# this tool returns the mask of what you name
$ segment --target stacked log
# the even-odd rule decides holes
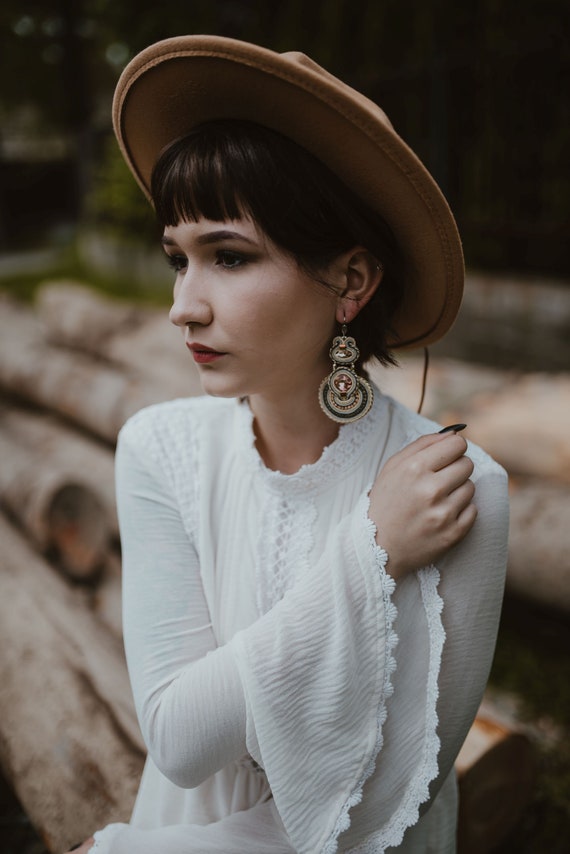
[[[0,540],[3,546],[0,568],[0,676],[3,686],[0,714],[0,764],[50,851],[60,851],[112,820],[128,820],[145,754],[131,698],[121,639],[120,563],[113,471],[113,451],[118,431],[130,414],[150,403],[197,392],[197,372],[164,314],[101,298],[90,289],[63,281],[41,288],[34,310],[3,298],[0,302],[0,501],[6,517],[0,516]]]
[[[0,714],[0,762],[51,851],[61,850],[109,821],[127,819],[138,783],[144,750],[134,714],[120,638],[120,561],[113,481],[113,451],[118,431],[131,413],[152,402],[200,393],[197,372],[163,311],[144,309],[102,297],[88,288],[69,282],[45,283],[33,309],[0,298],[0,506],[0,536],[4,547],[0,563],[0,676],[3,686]],[[443,423],[468,422],[468,437],[487,448],[512,474],[512,523],[508,583],[514,590],[570,611],[570,527],[564,523],[570,488],[570,443],[565,431],[570,378],[526,377],[439,359],[432,364],[424,412]],[[459,763],[465,827],[479,821],[490,803],[472,798],[495,767],[503,795],[518,784],[510,757],[527,755],[528,741],[511,726],[505,729],[485,720],[476,722]],[[382,389],[416,408],[421,385],[421,359],[405,358],[399,371],[371,371]],[[486,839],[498,840],[508,821],[486,821]]]
[[[515,724],[506,726],[495,719],[480,712],[456,761],[459,790],[459,806],[457,846],[459,854],[479,854],[491,851],[508,836],[522,816],[531,796],[535,777],[535,760],[531,743],[526,735]]]
[[[50,851],[61,852],[114,817],[118,820],[128,820],[144,759],[144,750],[129,693],[127,673],[120,644],[98,621],[77,589],[70,588],[32,549],[21,534],[0,518],[2,553],[0,560],[0,601],[3,607],[0,622],[0,679],[2,683],[2,701],[0,713],[0,757],[3,770]]]
[[[117,537],[116,513],[111,489],[113,468],[112,453],[72,433],[64,426],[57,427],[54,420],[13,409],[3,413],[0,429],[0,491],[4,505],[18,521],[43,554],[52,553],[63,570],[76,579],[89,579],[102,567],[113,536]]]
[[[99,361],[103,360],[129,375],[138,377],[157,400],[199,394],[201,389],[197,371],[180,343],[180,335],[169,323],[166,310],[155,311],[108,299],[103,299],[91,289],[76,283],[64,281],[47,283],[39,288],[36,303],[37,315],[46,340],[56,347],[89,354]]]
[[[122,364],[107,357],[108,337],[102,336],[100,353],[96,355],[55,345],[46,338],[39,317],[5,299],[0,304],[0,389],[39,407],[53,411],[112,445],[120,428],[130,415],[147,405],[184,394],[197,393],[196,375],[188,358],[181,380],[180,374],[164,371],[158,374],[150,368],[150,378],[143,373],[145,364],[152,365],[153,341],[157,336],[156,318],[145,331],[146,340],[135,339],[131,346],[130,366],[125,352]],[[174,330],[169,330],[170,338],[174,340]],[[127,336],[121,335],[123,348]]]

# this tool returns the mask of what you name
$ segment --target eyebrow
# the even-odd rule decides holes
[[[226,240],[239,240],[255,246],[255,242],[241,233],[228,230],[217,230],[200,235],[196,239],[197,245],[206,245],[215,243]],[[163,234],[161,241],[162,245],[169,246],[176,245],[177,242]]]

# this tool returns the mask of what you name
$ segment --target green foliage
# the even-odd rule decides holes
[[[40,271],[15,272],[5,273],[0,276],[0,293],[5,293],[22,302],[32,302],[40,285],[47,280],[66,280],[82,282],[108,296],[167,308],[171,303],[171,290],[168,282],[166,287],[149,287],[133,276],[128,268],[116,274],[96,270],[82,258],[76,247],[72,245],[65,250],[55,255],[50,263],[44,263]]]
[[[148,245],[156,242],[158,234],[153,211],[123,160],[114,137],[109,137],[105,143],[101,160],[95,169],[90,191],[86,205],[86,223],[126,242],[141,242]]]
[[[524,713],[530,721],[548,717],[560,725],[567,726],[570,722],[570,680],[566,679],[570,666],[570,625],[565,617],[545,613],[529,604],[509,597],[504,604],[500,630],[491,675],[491,681],[502,688],[518,695],[522,700]]]

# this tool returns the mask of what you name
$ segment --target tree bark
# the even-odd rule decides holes
[[[546,478],[566,484],[570,484],[570,435],[567,426],[570,409],[570,379],[568,375],[527,374],[506,384],[496,391],[485,394],[475,395],[462,412],[462,420],[468,423],[467,437],[482,447],[513,475]]]
[[[57,281],[53,280],[40,285],[36,294],[35,305],[47,341],[57,346],[78,350],[93,355],[104,356],[107,343],[113,336],[137,327],[143,320],[146,314],[144,310],[134,304],[106,298],[85,284],[69,280]]]
[[[146,383],[160,385],[172,398],[200,394],[202,390],[197,369],[184,346],[181,334],[169,321],[167,309],[145,309],[105,297],[86,287],[74,282],[46,282],[40,289],[36,301],[37,311],[48,342],[58,346],[85,352],[119,366],[136,375],[144,376]]]
[[[81,596],[58,578],[7,522],[0,517],[0,538],[3,548],[0,560],[0,683],[0,762],[17,795],[50,851],[59,852],[113,820],[128,820],[137,789],[144,758],[144,748],[135,715],[121,646],[87,609]]]
[[[35,317],[28,311],[7,301],[2,301],[0,316],[0,387],[20,398],[57,412],[110,443],[114,443],[120,428],[130,415],[145,406],[171,397],[169,389],[147,381],[141,375],[135,376],[125,371],[82,354],[49,346],[43,339],[42,331]]]
[[[72,481],[84,484],[90,488],[104,506],[112,537],[118,538],[118,531],[114,479],[114,454],[108,445],[72,428],[60,419],[46,412],[12,406],[0,407],[1,430],[30,453],[40,457],[41,463],[66,475]]]
[[[511,481],[511,512],[507,588],[513,592],[552,608],[570,613],[570,486],[539,479],[513,479]]]

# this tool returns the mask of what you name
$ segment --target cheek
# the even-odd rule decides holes
[[[296,322],[297,304],[284,289],[279,289],[273,286],[259,289],[257,294],[241,303],[235,316],[246,329],[255,328],[257,338],[286,334],[291,332]]]
[[[292,345],[313,357],[327,358],[333,337],[337,331],[336,316],[336,298],[330,292],[322,290],[311,280],[290,275],[276,276],[271,272],[257,280],[254,288],[242,294],[242,298],[232,305],[233,310],[227,318],[229,323],[243,334],[246,344],[273,344],[275,350],[286,344]]]

